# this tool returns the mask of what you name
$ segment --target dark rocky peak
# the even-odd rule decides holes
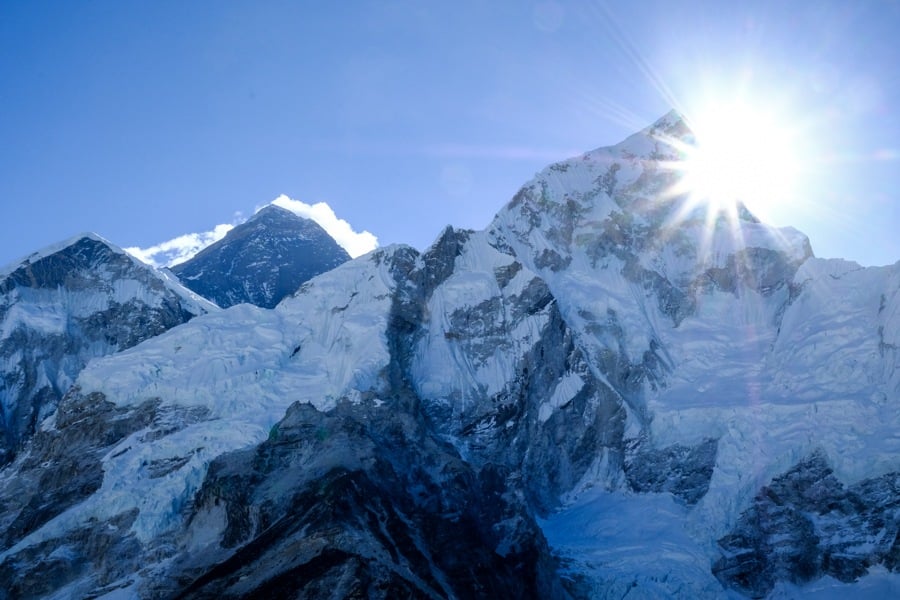
[[[94,234],[83,234],[36,252],[0,273],[0,439],[0,465],[9,462],[37,429],[40,422],[55,411],[58,402],[90,359],[126,349],[214,308],[171,279]]]
[[[16,287],[40,288],[53,289],[61,285],[74,284],[84,277],[97,280],[108,274],[111,269],[117,272],[128,271],[138,272],[142,270],[139,264],[122,250],[112,245],[95,234],[84,233],[34,253],[0,272],[0,293],[8,292]]]
[[[310,219],[302,217],[289,210],[273,204],[269,204],[259,210],[242,225],[252,225],[256,227],[279,228],[307,227],[312,230],[319,230],[323,231],[319,225]],[[243,226],[239,226],[234,229],[239,230]]]
[[[461,252],[466,242],[472,234],[472,230],[460,230],[448,225],[428,250],[422,255],[424,270],[425,296],[430,296],[431,292],[451,275],[454,270],[455,261]]]
[[[40,297],[45,299],[46,294],[63,289],[67,292],[104,295],[105,300],[116,303],[138,301],[157,306],[161,299],[182,304],[192,316],[216,308],[178,283],[174,278],[143,263],[119,247],[92,233],[83,233],[68,240],[42,249],[0,271],[0,294],[7,294],[6,302],[0,305],[0,320],[13,302],[24,298],[33,301]],[[90,304],[86,295],[68,299],[68,308],[81,311],[96,308],[99,304],[82,307],[74,306],[81,298]]]
[[[295,292],[304,282],[349,260],[350,256],[317,223],[274,205],[267,205],[247,221],[231,230],[223,239],[208,247],[189,260],[171,269],[186,286],[224,308],[246,302],[266,308],[272,308],[285,297]]]

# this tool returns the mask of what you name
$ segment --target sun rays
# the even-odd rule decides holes
[[[708,257],[717,241],[727,239],[738,247],[743,246],[743,223],[757,220],[756,215],[764,218],[771,208],[794,200],[802,164],[797,141],[797,130],[790,121],[751,102],[731,102],[709,103],[702,109],[681,116],[687,128],[678,128],[675,135],[663,133],[657,135],[658,141],[670,148],[677,157],[660,163],[661,168],[675,173],[674,182],[662,195],[661,200],[672,203],[672,210],[663,228],[671,232],[684,227],[702,227],[700,254]]]
[[[745,103],[734,103],[713,107],[697,114],[686,117],[694,138],[692,145],[682,145],[683,161],[679,168],[682,175],[679,192],[688,193],[696,203],[705,203],[710,211],[730,214],[743,204],[755,211],[765,213],[769,205],[780,202],[789,202],[795,193],[795,184],[800,162],[789,124],[780,122],[774,114]]]

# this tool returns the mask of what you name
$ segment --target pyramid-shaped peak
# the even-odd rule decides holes
[[[92,247],[105,247],[118,253],[124,254],[124,251],[98,234],[91,232],[82,232],[65,240],[49,245],[33,253],[19,262],[31,261],[55,254],[73,246]]]
[[[679,146],[683,143],[691,145],[695,143],[694,133],[690,126],[687,118],[676,109],[672,109],[649,125],[612,147],[625,150],[632,153],[649,158],[646,154],[647,150],[655,154],[660,151],[659,144],[670,147]]]
[[[688,120],[677,109],[673,109],[653,123],[649,129],[650,136],[671,140],[677,140],[690,144],[694,144],[694,133],[689,124]]]
[[[189,260],[171,268],[185,286],[224,308],[245,302],[272,309],[283,297],[295,292],[302,283],[349,260],[350,256],[317,222],[270,203],[260,209],[244,223],[235,227],[222,239],[206,248]]]
[[[297,235],[325,240],[334,240],[321,225],[314,220],[300,215],[289,209],[273,204],[268,204],[260,209],[244,223],[235,227],[226,235],[226,239],[233,240],[248,235],[257,235],[261,233],[278,231],[288,234],[293,233]]]
[[[234,243],[239,240],[251,237],[267,236],[276,234],[310,240],[319,240],[323,243],[336,243],[320,224],[314,220],[300,215],[288,209],[273,204],[269,204],[261,208],[244,222],[234,227],[222,240],[204,249],[200,254],[214,252],[210,249],[219,244]]]
[[[682,113],[676,109],[672,109],[654,122],[650,127],[651,130],[669,129],[676,127],[684,127],[689,129],[687,125],[687,121]]]
[[[311,220],[300,216],[292,211],[274,204],[268,204],[258,210],[247,222],[262,220],[283,219],[288,219]]]

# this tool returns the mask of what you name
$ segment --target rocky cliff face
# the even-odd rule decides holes
[[[679,156],[666,140],[691,136],[674,113],[619,145],[550,166],[522,189],[483,232],[447,228],[425,253],[401,246],[382,249],[311,279],[270,311],[245,304],[198,318],[85,368],[74,387],[16,460],[0,472],[0,509],[5,525],[0,570],[12,597],[124,595],[142,597],[624,597],[788,596],[803,585],[848,582],[856,592],[895,586],[897,562],[898,359],[900,268],[862,269],[849,263],[815,259],[803,234],[767,227],[742,210],[735,221],[716,219],[669,190],[679,175],[666,166]],[[53,492],[48,501],[23,491],[38,484]]]
[[[173,281],[164,277],[93,235],[83,235],[51,249],[40,252],[9,268],[0,277],[0,452],[0,464],[8,463],[34,432],[41,420],[51,414],[80,371],[90,359],[129,348],[207,311],[210,306]]]
[[[713,571],[724,584],[756,598],[765,597],[780,579],[802,584],[827,575],[843,582],[853,582],[866,574],[870,567],[881,566],[896,571],[900,557],[900,523],[897,518],[900,507],[900,473],[894,472],[860,481],[848,487],[836,478],[824,454],[818,450],[763,487],[740,517],[733,530],[719,541],[723,556],[713,565]]]
[[[294,293],[304,282],[349,260],[350,256],[314,221],[300,217],[278,206],[270,205],[260,210],[246,222],[234,228],[221,240],[211,245],[186,262],[170,268],[187,287],[223,308],[246,302],[270,309],[286,296]]]
[[[413,249],[395,247],[347,265],[313,281],[273,311],[244,306],[195,320],[135,352],[119,354],[120,364],[94,363],[63,403],[57,416],[8,470],[2,501],[8,522],[26,524],[10,529],[1,565],[15,597],[39,597],[51,589],[78,596],[123,589],[147,597],[249,597],[255,594],[317,596],[326,592],[387,598],[405,594],[417,597],[566,597],[556,566],[523,491],[508,484],[517,477],[514,464],[471,464],[434,425],[413,387],[411,363],[422,325],[425,264]],[[43,479],[60,492],[50,505],[20,492]],[[51,570],[38,556],[66,556],[65,564]],[[114,563],[100,555],[113,544],[122,551]],[[73,469],[65,449],[77,446],[80,465]],[[113,408],[110,396],[125,402]],[[185,387],[183,377],[196,378]]]

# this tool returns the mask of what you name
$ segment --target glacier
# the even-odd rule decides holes
[[[391,597],[697,598],[886,597],[900,587],[900,416],[897,403],[900,265],[866,268],[846,261],[817,259],[806,236],[793,229],[766,226],[741,207],[736,218],[714,217],[671,190],[678,179],[678,140],[690,142],[692,133],[674,111],[617,145],[552,164],[525,184],[482,232],[447,227],[423,253],[403,245],[382,248],[316,276],[271,309],[244,304],[205,313],[84,367],[56,411],[50,411],[20,453],[0,471],[0,577],[16,597],[244,597],[267,594]],[[60,330],[60,317],[51,303],[36,302],[9,314],[48,335]],[[137,292],[124,277],[113,292],[129,297]],[[30,485],[51,493],[43,504]]]

